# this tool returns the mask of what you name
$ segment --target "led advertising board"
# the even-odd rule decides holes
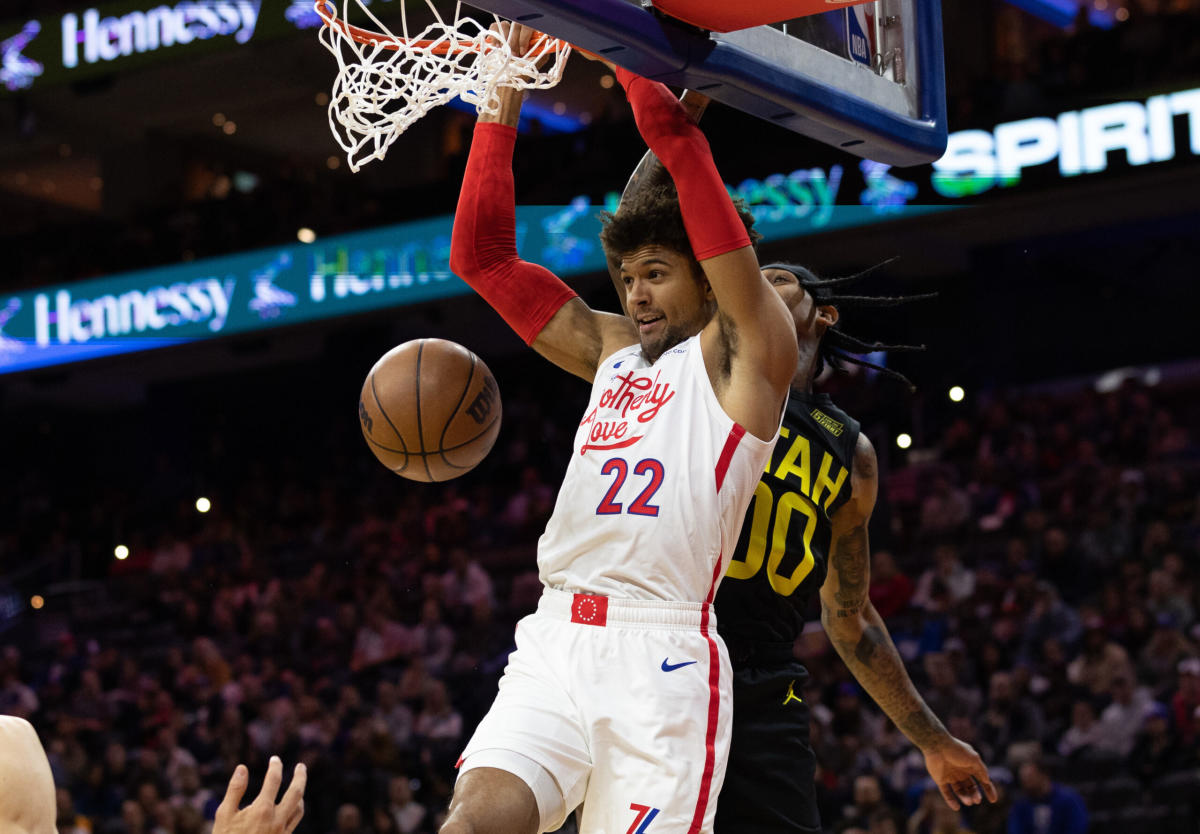
[[[124,0],[31,19],[18,19],[0,23],[0,94],[82,79],[94,75],[118,72],[161,61],[172,61],[208,51],[239,48],[247,44],[319,27],[320,23],[312,2],[305,0]]]
[[[433,300],[471,292],[470,288],[448,270],[452,217],[445,217],[195,262],[53,286],[0,297],[0,374],[105,356],[170,346],[206,339]],[[517,208],[517,244],[522,255],[566,277],[605,269],[599,238],[598,207],[582,196],[567,206],[526,206]],[[770,239],[786,239],[812,231],[815,219],[822,229],[856,226],[881,220],[880,207],[818,205],[810,196],[812,182],[782,176],[780,188],[798,201],[788,205],[756,205],[760,228]],[[885,215],[921,213],[937,207],[888,206]]]

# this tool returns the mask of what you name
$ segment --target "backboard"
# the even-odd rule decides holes
[[[896,166],[929,163],[943,156],[947,139],[940,0],[878,0],[775,24],[724,32],[707,31],[632,0],[472,0],[473,5],[561,38],[638,73],[672,85],[700,90],[713,98],[771,122],[865,158]],[[795,0],[794,7],[803,12],[813,5],[809,0]],[[687,4],[674,0],[673,8]]]

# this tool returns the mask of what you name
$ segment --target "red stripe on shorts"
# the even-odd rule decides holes
[[[705,742],[705,761],[697,804],[691,825],[688,830],[688,834],[699,834],[702,828],[712,787],[712,777],[715,765],[715,738],[718,724],[720,687],[720,659],[717,644],[708,630],[709,616],[709,605],[702,607],[701,620],[701,631],[705,636],[709,645],[709,683],[710,695]]]
[[[702,828],[712,787],[712,778],[715,765],[715,741],[718,723],[720,696],[720,657],[717,645],[709,631],[709,606],[714,596],[724,561],[721,553],[715,565],[706,604],[701,608],[701,630],[709,644],[709,703],[705,741],[705,761],[697,804],[688,834],[699,834]],[[734,453],[745,433],[745,428],[736,422],[731,429],[719,457],[715,470],[716,490],[720,491]]]
[[[718,493],[721,488],[733,455],[746,430],[740,424],[734,423],[721,452],[715,470],[716,486]]]

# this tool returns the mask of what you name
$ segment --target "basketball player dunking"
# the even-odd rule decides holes
[[[746,226],[726,193],[704,139],[665,87],[617,69],[641,132],[678,183],[678,198],[649,199],[609,217],[601,239],[618,263],[634,319],[592,311],[549,271],[517,258],[511,165],[521,94],[502,90],[500,112],[476,127],[453,230],[451,266],[543,357],[593,384],[591,398],[575,436],[574,453],[537,552],[544,588],[537,612],[523,619],[495,702],[466,746],[444,832],[524,834],[555,829],[581,803],[583,832],[711,832],[728,747],[730,668],[710,607],[758,478],[771,454],[797,355],[793,324],[782,301],[760,272]],[[509,35],[523,53],[530,31],[514,26]]]
[[[734,671],[734,712],[731,750],[715,826],[718,834],[774,834],[821,831],[814,784],[816,760],[809,742],[809,711],[799,692],[809,673],[793,655],[793,645],[802,632],[808,600],[819,591],[825,633],[856,679],[924,755],[927,768],[950,807],[982,802],[977,780],[990,802],[997,798],[985,766],[974,749],[950,735],[913,686],[885,625],[869,599],[868,526],[878,487],[875,451],[856,420],[835,406],[827,395],[813,393],[813,382],[825,362],[856,361],[843,351],[888,348],[878,344],[865,344],[837,328],[840,306],[909,299],[878,299],[839,295],[837,289],[856,278],[821,280],[805,267],[773,263],[762,270],[791,311],[800,353],[778,444],[756,490],[728,571],[714,602]],[[670,179],[651,148],[631,177],[621,200],[637,200],[641,191],[662,188]],[[709,100],[691,90],[680,101],[691,119],[698,122]],[[623,304],[630,309],[619,270],[610,261],[610,273]]]

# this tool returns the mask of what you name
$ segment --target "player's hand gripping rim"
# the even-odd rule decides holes
[[[258,796],[244,809],[238,808],[248,785],[249,773],[245,765],[239,764],[229,782],[225,796],[216,811],[213,834],[291,834],[300,822],[304,811],[303,797],[307,776],[306,766],[301,763],[296,765],[290,785],[278,805],[275,800],[281,786],[283,766],[279,757],[272,756],[262,788]]]

